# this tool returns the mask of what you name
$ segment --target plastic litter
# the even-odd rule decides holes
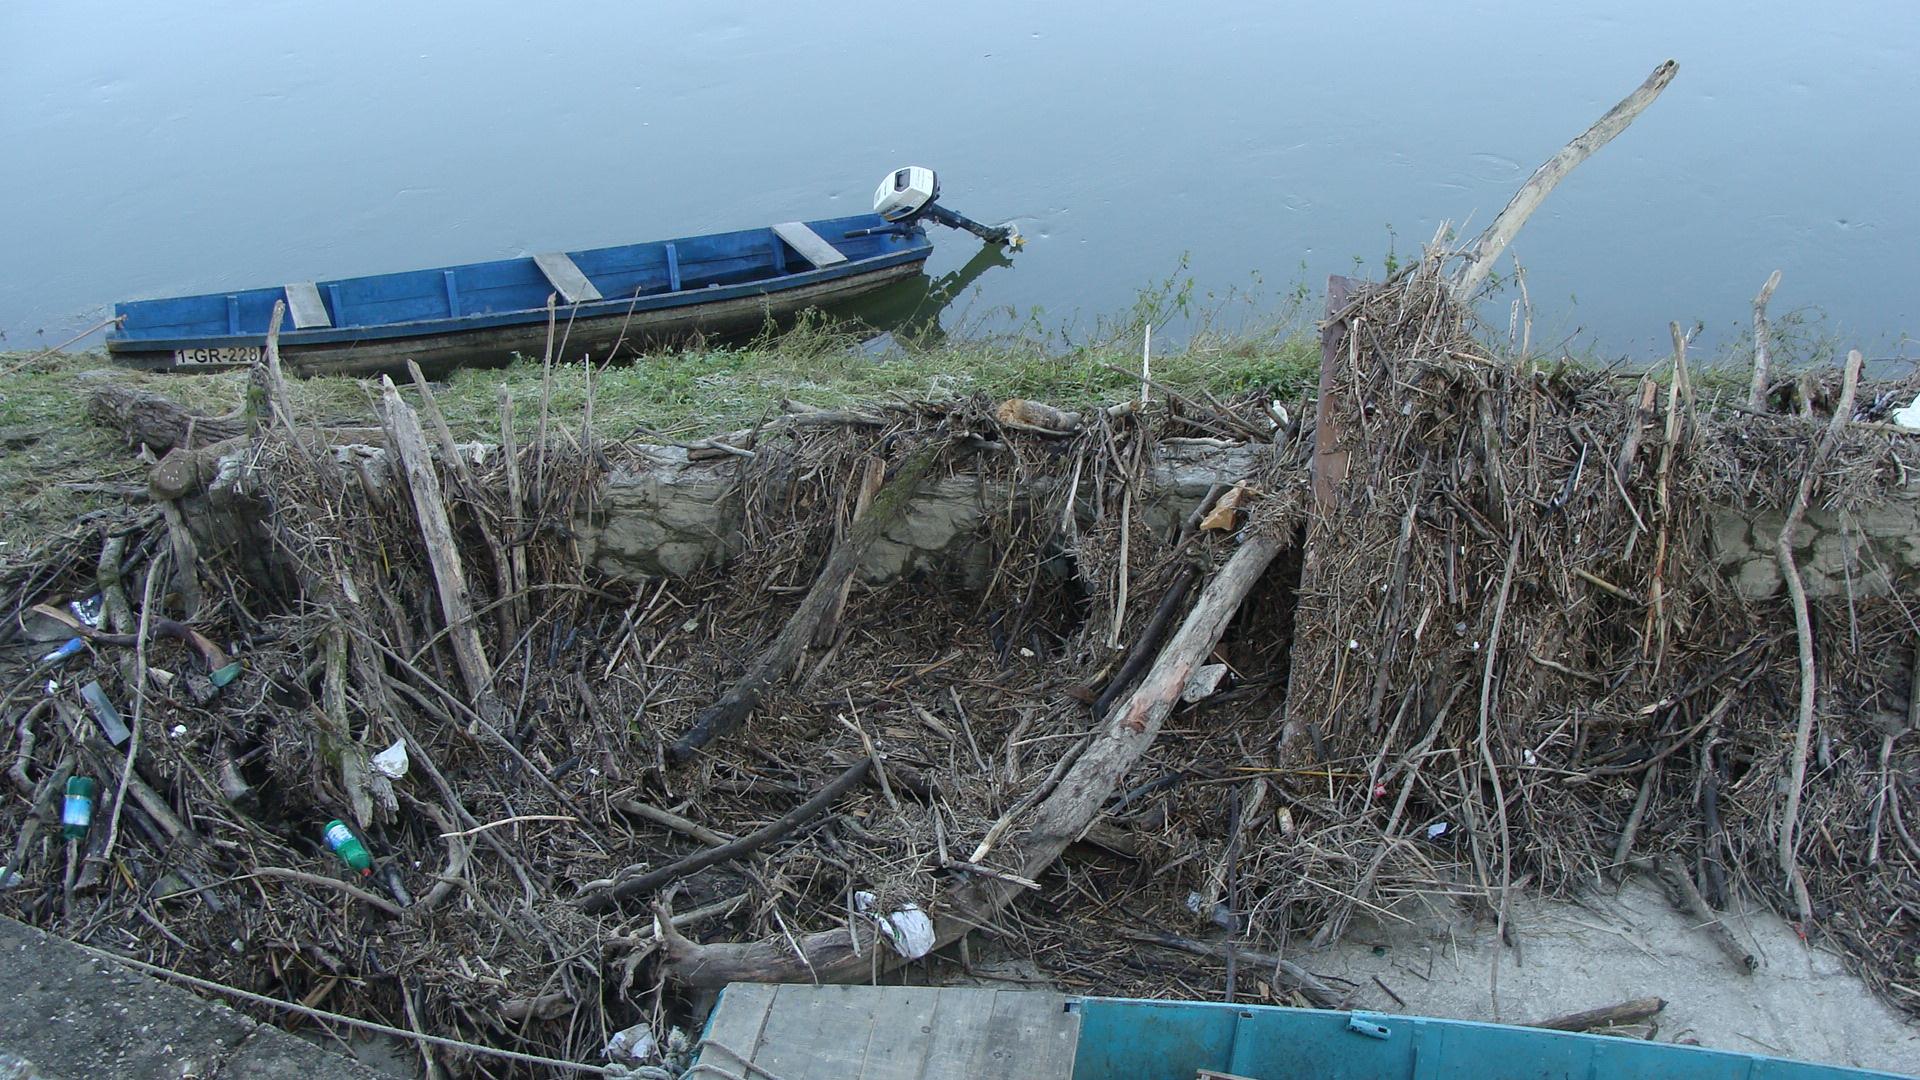
[[[80,693],[103,732],[113,746],[117,747],[127,742],[131,734],[118,711],[98,682],[94,681],[82,687]]]
[[[54,650],[41,657],[39,662],[44,664],[61,662],[82,652],[85,644],[82,638],[75,637],[70,639]]]
[[[404,739],[394,741],[392,745],[372,757],[369,762],[373,769],[390,779],[401,779],[408,773],[410,761]]]
[[[97,795],[97,782],[90,777],[74,776],[67,780],[62,811],[63,837],[68,840],[78,840],[84,838],[91,824]]]
[[[209,680],[215,689],[223,688],[233,682],[243,672],[242,663],[236,660],[211,671],[209,675]]]
[[[97,593],[85,599],[73,601],[68,605],[70,611],[76,619],[91,628],[98,628],[104,605],[104,599],[102,594]]]
[[[1227,664],[1208,664],[1200,667],[1190,676],[1181,693],[1181,701],[1188,703],[1194,703],[1202,700],[1213,694],[1228,671]]]
[[[897,953],[907,960],[918,959],[932,950],[937,939],[932,921],[918,905],[908,902],[882,918],[875,917],[880,929]],[[871,892],[861,891],[854,894],[855,908],[864,913],[870,913],[877,903],[877,897]]]
[[[1900,409],[1894,411],[1891,415],[1891,421],[1897,425],[1911,429],[1920,430],[1920,395],[1917,395],[1912,403]]]
[[[371,875],[372,859],[367,849],[351,828],[341,820],[333,819],[324,826],[323,837],[325,842],[347,866],[365,876]]]
[[[646,1023],[640,1023],[613,1033],[603,1051],[608,1059],[617,1062],[629,1062],[633,1064],[645,1064],[654,1060],[658,1053],[658,1041]]]

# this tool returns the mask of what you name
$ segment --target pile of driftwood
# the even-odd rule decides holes
[[[1868,504],[1920,465],[1913,439],[1855,421],[1857,367],[1832,391],[1763,373],[1743,401],[1713,402],[1688,377],[1683,340],[1661,380],[1563,369],[1476,332],[1462,302],[1551,183],[1632,118],[1673,74],[1666,67],[1537,177],[1454,268],[1441,249],[1382,285],[1335,285],[1318,402],[1192,398],[1142,375],[1137,398],[1072,414],[1037,403],[968,400],[789,415],[687,448],[736,468],[743,542],[734,559],[686,578],[612,582],[584,565],[575,530],[628,449],[595,441],[590,421],[503,398],[497,440],[457,445],[426,384],[369,386],[371,423],[327,430],[293,413],[269,351],[243,410],[212,419],[102,386],[100,411],[157,453],[153,509],[95,521],[0,580],[7,645],[0,738],[13,792],[0,814],[1,909],[79,941],[235,991],[264,1014],[376,1024],[414,1041],[428,1069],[491,1073],[589,1067],[618,1030],[687,1021],[688,991],[729,980],[874,979],[922,954],[967,965],[977,947],[1032,956],[1056,982],[1109,993],[1221,993],[1319,1005],[1388,1003],[1312,972],[1309,943],[1414,903],[1470,903],[1501,923],[1517,890],[1574,891],[1644,867],[1708,928],[1738,889],[1772,898],[1811,934],[1835,937],[1897,1001],[1920,1002],[1909,960],[1920,937],[1913,611],[1900,597],[1810,603],[1781,544],[1786,599],[1741,601],[1709,566],[1700,532],[1710,500],[1786,509],[1786,534],[1809,505]],[[863,583],[855,569],[936,477],[975,478],[991,575],[971,590],[933,577]],[[1174,439],[1246,448],[1247,466],[1170,524],[1140,511],[1144,477]],[[75,774],[97,780],[99,812],[82,840],[60,840],[60,791]],[[250,509],[212,533],[191,520],[196,491],[218,476]],[[373,855],[366,875],[343,866],[321,835],[338,818]],[[1828,416],[1769,412],[1789,396]],[[80,653],[39,660],[70,633]],[[1753,963],[1723,931],[1736,971]]]
[[[924,953],[991,923],[1082,835],[1138,854],[1140,841],[1095,819],[1212,652],[1244,595],[1293,535],[1304,493],[1305,442],[1264,400],[1198,401],[1143,381],[1144,397],[1079,416],[1031,402],[964,401],[790,417],[710,445],[735,463],[748,543],[738,558],[690,580],[609,582],[584,567],[572,531],[625,451],[540,411],[529,441],[505,402],[497,446],[456,445],[426,383],[378,388],[378,426],[323,430],[293,414],[268,352],[248,408],[229,418],[188,418],[164,400],[101,385],[96,410],[166,457],[154,470],[161,513],[137,513],[95,535],[97,561],[63,548],[5,583],[14,632],[78,636],[79,656],[17,668],[5,703],[14,788],[4,825],[18,831],[0,904],[68,936],[240,991],[413,1032],[436,1065],[466,1060],[437,1039],[586,1062],[622,1027],[682,1019],[680,989],[750,979],[860,978],[903,961],[875,916],[917,908],[932,917]],[[969,475],[990,491],[1025,493],[991,509],[977,539],[995,568],[984,590],[943,589],[937,579],[860,584],[852,571],[935,475]],[[1173,529],[1153,529],[1133,501],[1166,439],[1260,443],[1259,472],[1218,490]],[[70,774],[100,781],[102,815],[82,842],[59,841],[60,791]],[[207,530],[196,491],[223,472],[246,497],[244,520]],[[323,824],[346,821],[374,855],[370,873],[354,874],[323,844]],[[85,687],[124,714],[133,737],[116,741],[89,711]],[[1278,701],[1268,677],[1219,699]],[[68,605],[104,597],[96,626]]]

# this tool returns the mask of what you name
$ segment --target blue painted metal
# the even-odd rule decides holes
[[[1258,1080],[1857,1080],[1895,1075],[1739,1053],[1619,1038],[1453,1020],[1212,1003],[1086,997],[1080,1004],[1081,1020],[1073,1080],[1187,1080],[1202,1068]]]
[[[826,269],[804,268],[804,259],[793,259],[767,227],[567,253],[605,299],[566,308],[574,320],[669,310],[821,284],[925,260],[933,247],[920,229],[849,237],[850,233],[886,224],[878,215],[868,214],[805,223],[848,257]],[[550,285],[530,257],[317,282],[329,305],[333,326],[306,330],[282,329],[283,347],[440,337],[484,329],[545,323]],[[284,288],[276,287],[128,302],[114,308],[123,321],[106,339],[110,352],[136,354],[188,349],[263,345],[274,303],[284,299]]]

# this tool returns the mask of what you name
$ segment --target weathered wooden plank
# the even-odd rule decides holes
[[[1312,470],[1315,507],[1324,513],[1333,506],[1336,491],[1347,473],[1349,451],[1340,448],[1340,431],[1336,414],[1340,404],[1333,387],[1345,359],[1345,344],[1350,328],[1345,320],[1336,318],[1346,309],[1359,281],[1334,274],[1327,281],[1326,319],[1321,328],[1321,349],[1320,390],[1316,407],[1315,430],[1315,451]]]
[[[534,254],[533,259],[548,281],[565,302],[575,304],[602,300],[603,296],[565,252]]]
[[[871,1037],[866,1049],[863,1071],[858,1074],[859,1080],[922,1080],[922,1069],[927,1057],[937,1003],[943,991],[939,988],[902,986],[875,995],[871,1011]]]
[[[704,1038],[726,1049],[719,1051],[703,1051],[699,1060],[735,1071],[739,1062],[730,1051],[751,1058],[758,1050],[766,1020],[775,999],[776,986],[756,983],[733,983],[723,991]]]
[[[794,221],[772,225],[773,232],[816,267],[821,268],[846,261],[845,256],[803,222]]]
[[[284,286],[287,305],[295,329],[323,328],[332,327],[332,321],[315,283],[309,281],[290,283]]]
[[[381,416],[389,445],[400,459],[407,488],[411,494],[437,588],[441,610],[463,681],[478,706],[490,700],[493,670],[475,624],[469,588],[442,494],[435,463],[417,413],[401,398],[391,379],[382,378]]]
[[[997,991],[992,1014],[982,1032],[982,1055],[972,1075],[980,1080],[1070,1080],[1078,1034],[1078,1014],[1067,1010],[1067,998],[1056,993],[1037,991]]]
[[[780,985],[763,1030],[760,1049],[754,1054],[754,1063],[787,1080],[809,1080],[813,1078],[859,1078],[871,1034],[874,999],[864,987]]]
[[[980,1075],[976,1059],[985,1057],[983,1038],[986,1025],[992,1015],[997,991],[989,989],[948,987],[942,989],[937,1000],[920,1075],[923,1080],[971,1080]]]
[[[1049,992],[959,988],[779,985],[733,983],[726,989],[711,1023],[701,1061],[738,1073],[744,1060],[784,1080],[1070,1080],[1079,1032],[1079,1012],[1068,1012],[1069,997]]]

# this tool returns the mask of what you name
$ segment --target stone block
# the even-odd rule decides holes
[[[1753,529],[1746,517],[1737,510],[1724,508],[1713,511],[1710,519],[1709,536],[1710,549],[1717,564],[1737,563],[1754,554]]]
[[[1761,600],[1771,597],[1784,586],[1776,562],[1771,558],[1755,557],[1741,563],[1731,576],[1733,587],[1738,594],[1749,600]]]
[[[1855,528],[1865,536],[1875,538],[1893,538],[1920,535],[1920,504],[1911,499],[1900,498],[1863,509],[1853,515]]]

